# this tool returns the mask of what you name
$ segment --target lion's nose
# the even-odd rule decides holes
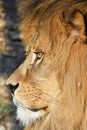
[[[10,84],[6,85],[10,90],[12,93],[13,95],[15,91],[18,87],[19,85],[19,84],[18,82],[16,85]]]

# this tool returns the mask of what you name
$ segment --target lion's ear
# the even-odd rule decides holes
[[[78,10],[73,10],[72,13],[69,13],[69,11],[66,15],[66,18],[65,19],[68,25],[70,25],[71,29],[71,31],[73,34],[74,35],[78,35],[78,36],[86,34],[85,33],[85,24],[83,14]]]

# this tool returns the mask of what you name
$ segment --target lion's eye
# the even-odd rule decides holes
[[[38,60],[42,58],[44,54],[41,52],[37,52],[36,55],[36,59]]]
[[[40,51],[41,52],[33,51],[32,53],[31,64],[37,65],[38,64],[43,60],[44,54],[44,53]]]
[[[35,63],[36,65],[40,63],[42,60],[44,56],[44,53],[42,52],[35,52],[36,57],[35,55],[34,65]]]

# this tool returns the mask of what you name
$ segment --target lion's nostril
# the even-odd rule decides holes
[[[11,91],[14,95],[14,91],[18,88],[19,84],[18,82],[16,85],[8,84],[7,86]]]

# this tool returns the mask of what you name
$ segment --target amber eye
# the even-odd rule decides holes
[[[36,51],[31,54],[33,54],[32,57],[32,63],[37,65],[38,64],[43,60],[45,53],[41,51]]]
[[[44,54],[41,52],[40,52],[36,53],[37,58],[36,56],[37,59],[41,59],[42,58]]]

